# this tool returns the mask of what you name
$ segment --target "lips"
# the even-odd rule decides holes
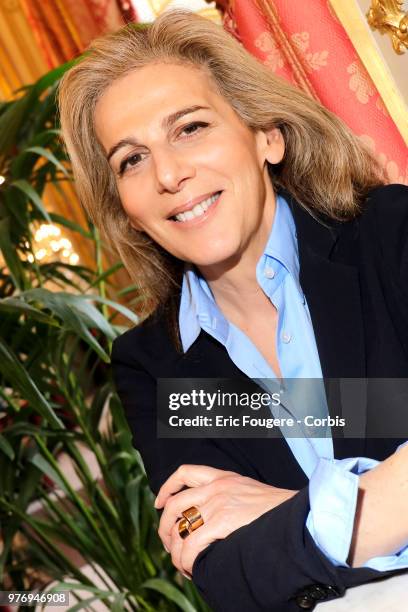
[[[221,194],[221,191],[213,191],[190,200],[184,204],[173,209],[167,219],[173,219],[178,214],[192,209],[196,205],[206,200],[216,194]]]

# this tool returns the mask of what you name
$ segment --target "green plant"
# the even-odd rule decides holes
[[[117,321],[119,314],[133,324],[138,322],[137,315],[117,301],[133,287],[115,291],[111,281],[120,264],[104,269],[101,243],[97,231],[91,226],[84,228],[58,214],[47,212],[42,199],[45,187],[50,182],[57,186],[72,179],[56,125],[55,87],[67,64],[22,90],[19,99],[0,106],[0,173],[7,179],[0,187],[0,249],[3,259],[0,269],[0,584],[3,589],[23,590],[45,585],[38,578],[39,571],[73,593],[78,601],[70,610],[91,609],[94,600],[102,600],[111,610],[127,610],[204,612],[207,608],[191,584],[176,573],[157,536],[157,517],[139,455],[132,446],[130,433],[119,401],[114,391],[108,364],[112,340],[124,329]],[[36,259],[32,230],[39,222],[51,222],[78,234],[94,252],[95,269],[54,261],[43,262]],[[68,554],[74,550],[93,572],[92,577],[80,569]],[[78,487],[67,476],[66,465],[77,475]],[[40,509],[39,513],[33,513],[33,503]],[[90,593],[85,598],[78,591]]]

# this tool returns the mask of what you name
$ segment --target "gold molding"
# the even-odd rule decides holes
[[[371,6],[366,16],[368,23],[372,29],[377,30],[382,34],[386,34],[391,37],[392,46],[397,54],[403,54],[408,48],[408,12],[402,11],[403,0],[371,0]]]
[[[329,0],[332,7],[341,23],[345,29],[352,43],[362,62],[374,83],[389,113],[408,146],[408,115],[406,106],[384,59],[380,53],[372,36],[361,14],[358,4],[353,0]]]

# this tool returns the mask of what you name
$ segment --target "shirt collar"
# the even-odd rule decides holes
[[[298,247],[295,224],[291,210],[285,198],[281,195],[277,195],[275,215],[271,231],[265,248],[264,255],[277,259],[297,281],[299,277],[299,262]],[[265,260],[262,256],[258,263],[258,267]]]
[[[228,336],[229,324],[218,308],[208,284],[193,264],[186,263],[184,269],[179,312],[179,325],[181,342],[184,352],[188,350],[198,337],[202,328],[214,330],[221,341],[225,344]],[[299,262],[295,223],[289,206],[282,195],[278,195],[276,199],[276,206],[275,215],[271,231],[264,252],[257,265],[257,274],[261,272],[270,257],[279,260],[294,278],[300,292],[299,275]]]
[[[198,337],[201,329],[211,330],[224,345],[228,339],[229,324],[218,308],[209,286],[194,265],[186,263],[184,269],[179,312],[179,324],[181,343],[185,353]]]

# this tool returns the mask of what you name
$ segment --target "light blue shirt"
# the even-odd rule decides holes
[[[277,196],[274,223],[263,254],[257,264],[256,275],[259,285],[278,310],[277,352],[283,379],[322,379],[322,372],[311,319],[306,300],[299,282],[299,259],[295,224],[288,204],[282,196]],[[299,464],[309,479],[310,512],[307,518],[306,525],[317,546],[336,565],[346,566],[352,537],[358,490],[358,475],[377,465],[379,461],[363,458],[335,460],[333,456],[333,445],[329,429],[326,437],[308,437],[299,429],[299,437],[286,437],[286,441]],[[276,375],[272,368],[246,334],[226,319],[218,307],[206,281],[191,264],[186,264],[183,280],[179,314],[180,335],[184,353],[190,348],[202,329],[224,345],[231,359],[240,370],[263,386],[268,386],[268,380],[276,385]],[[408,567],[408,546],[395,555],[370,559],[364,565],[381,571]],[[313,388],[317,416],[326,416],[328,412],[323,384]],[[284,401],[281,409],[297,416],[298,405],[294,406]]]

